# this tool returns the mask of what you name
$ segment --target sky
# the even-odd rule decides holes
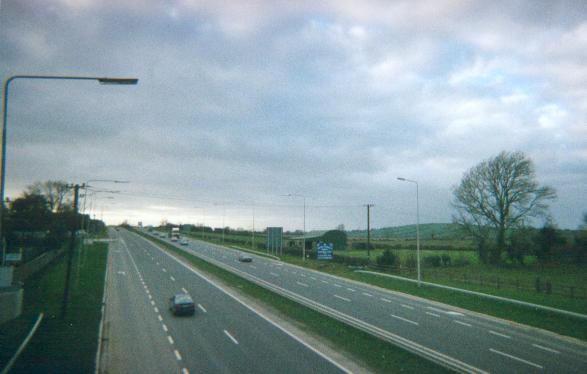
[[[401,176],[418,182],[420,222],[452,222],[452,191],[467,170],[502,151],[522,151],[534,162],[538,183],[556,188],[558,198],[550,206],[551,219],[562,228],[577,228],[587,204],[587,1],[461,1],[457,0],[403,1],[314,1],[2,0],[0,4],[0,72],[3,81],[14,75],[138,77],[137,86],[100,85],[94,81],[16,79],[10,84],[8,98],[6,196],[14,198],[35,181],[55,180],[92,185],[83,210],[114,225],[122,222],[156,224],[163,221],[260,230],[267,226],[309,230],[330,229],[342,224],[348,229],[366,228],[366,204],[375,204],[371,211],[372,228],[416,223],[416,184],[396,180]],[[95,180],[128,181],[122,184]]]

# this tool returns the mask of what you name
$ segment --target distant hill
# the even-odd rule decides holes
[[[420,239],[468,239],[467,235],[462,231],[458,225],[450,223],[428,223],[424,224],[420,224]],[[371,237],[374,239],[381,239],[385,238],[410,239],[416,237],[416,224],[402,226],[371,229]],[[367,234],[366,230],[352,230],[347,232],[348,238],[365,238]]]
[[[447,223],[428,223],[424,224],[420,224],[420,238],[424,240],[434,239],[449,240],[463,240],[472,239],[457,224]],[[380,228],[371,230],[371,238],[376,239],[416,239],[416,224],[403,226]],[[578,230],[560,229],[558,231],[568,242],[572,241]],[[347,232],[348,239],[359,238],[365,238],[367,234],[365,230],[352,230]],[[530,230],[539,230],[539,228],[533,228]]]

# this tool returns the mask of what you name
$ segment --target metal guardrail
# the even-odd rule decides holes
[[[537,304],[522,301],[478,292],[464,289],[427,282],[421,281],[420,283],[427,286],[441,288],[482,297],[523,306],[547,311],[587,320],[587,315]],[[363,273],[392,278],[413,283],[418,283],[417,280],[394,275],[370,271],[360,270],[355,270],[355,272]]]
[[[37,330],[45,314],[41,312],[38,317],[34,325],[31,330],[27,336],[21,344],[16,352],[8,363],[2,371],[1,374],[7,374],[12,368],[12,367],[20,355],[22,353]]]

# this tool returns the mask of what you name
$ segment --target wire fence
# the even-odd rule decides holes
[[[521,292],[532,292],[547,295],[557,295],[574,299],[580,299],[587,300],[587,287],[581,286],[564,284],[555,282],[547,277],[536,276],[532,278],[505,277],[496,275],[486,275],[479,273],[475,274],[464,272],[459,274],[445,273],[423,269],[421,272],[421,279],[427,281],[448,282],[452,284],[461,284],[472,285],[500,290],[505,290]],[[411,278],[417,278],[417,271],[413,268],[370,265],[368,267],[374,270],[387,272]]]

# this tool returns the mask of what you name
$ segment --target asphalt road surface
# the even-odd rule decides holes
[[[275,285],[339,312],[343,315],[398,336],[450,359],[456,359],[471,371],[499,373],[587,373],[587,344],[551,333],[472,312],[390,291],[284,263],[264,257],[252,255],[253,263],[242,263],[237,261],[238,251],[220,246],[191,239],[189,245],[177,247],[239,272],[244,272],[258,279]]]
[[[118,233],[112,230],[112,236],[116,239],[110,246],[109,257],[107,297],[100,371],[104,373],[241,373],[340,373],[348,370],[253,310],[200,274],[177,261],[138,235],[122,230]],[[176,317],[171,314],[168,303],[171,296],[181,292],[189,292],[196,304],[196,316]]]

